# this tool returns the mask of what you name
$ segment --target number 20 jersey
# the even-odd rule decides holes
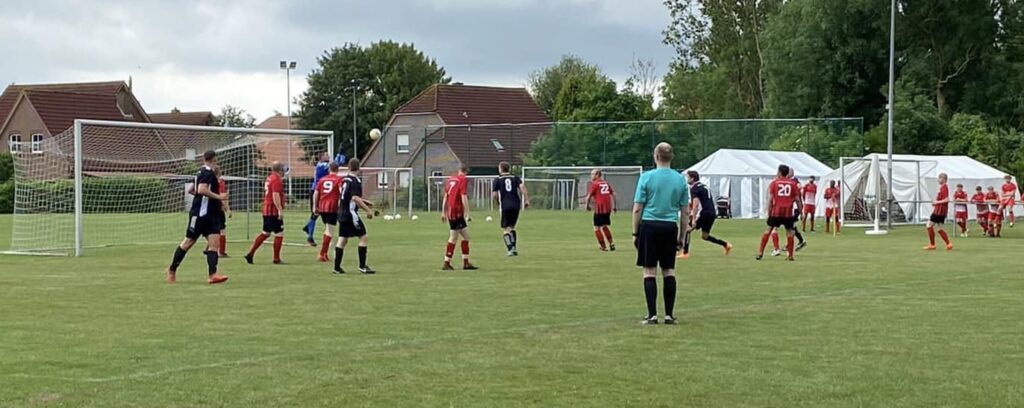
[[[773,204],[768,216],[772,217],[781,217],[788,218],[793,216],[793,207],[799,193],[799,185],[795,180],[787,178],[775,178],[769,185],[769,192],[773,199]]]

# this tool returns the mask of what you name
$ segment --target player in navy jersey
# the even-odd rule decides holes
[[[176,249],[166,275],[168,283],[175,283],[177,270],[187,253],[201,236],[207,238],[207,246],[204,251],[208,265],[208,284],[216,284],[224,282],[229,278],[218,273],[218,263],[220,248],[220,232],[224,223],[224,215],[222,202],[228,199],[227,194],[220,191],[220,184],[215,173],[216,165],[216,151],[206,151],[203,156],[204,165],[200,168],[191,191],[194,195],[189,215],[189,219],[185,239]]]
[[[686,173],[690,189],[691,204],[690,211],[691,215],[690,220],[693,220],[688,229],[682,252],[679,257],[684,259],[688,258],[689,251],[690,237],[689,232],[698,229],[701,231],[701,239],[723,247],[725,255],[729,254],[733,246],[725,241],[710,235],[711,230],[717,216],[715,203],[711,196],[710,192],[704,184],[700,182],[700,177],[697,171],[691,170]]]
[[[511,167],[508,162],[499,162],[499,177],[494,180],[492,188],[492,197],[498,199],[501,210],[501,227],[503,231],[503,239],[507,249],[507,256],[518,256],[516,227],[521,209],[530,207],[527,189],[519,176],[510,174]]]
[[[312,181],[310,189],[310,204],[311,214],[309,220],[302,230],[307,234],[307,242],[310,246],[317,247],[314,237],[316,222],[320,214],[317,210],[318,203],[314,200],[315,192],[319,180],[330,173],[329,166],[331,162],[327,152],[321,152],[319,161],[316,165],[315,169],[314,178]],[[338,163],[339,166],[344,163]]]
[[[365,210],[367,219],[373,219],[373,203],[362,198],[362,185],[360,177],[360,171],[361,163],[359,159],[351,159],[348,163],[349,173],[343,178],[340,195],[340,202],[338,207],[339,239],[335,249],[334,272],[339,275],[345,272],[341,267],[344,250],[350,238],[358,237],[359,241],[358,245],[359,271],[365,274],[375,274],[374,270],[366,264],[368,240],[366,228],[359,214],[359,209]]]

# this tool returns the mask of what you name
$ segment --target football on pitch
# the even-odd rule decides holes
[[[418,220],[418,216],[416,215],[412,215],[411,218],[411,220],[415,221]]]
[[[402,216],[399,214],[395,214],[394,217],[394,219],[398,220],[402,219]]]
[[[381,138],[381,132],[379,129],[375,128],[370,130],[369,135],[370,139],[375,141]]]
[[[486,222],[490,222],[494,220],[493,219],[491,216],[487,216],[485,219]]]

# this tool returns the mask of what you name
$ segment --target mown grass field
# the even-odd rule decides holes
[[[416,406],[675,407],[851,407],[1024,406],[1024,268],[1020,267],[1024,230],[1007,230],[1005,239],[957,238],[955,252],[923,252],[924,229],[906,226],[885,237],[868,237],[853,228],[838,236],[809,234],[809,245],[792,264],[773,257],[757,263],[752,257],[763,224],[755,221],[719,221],[714,233],[736,244],[733,256],[723,257],[718,248],[696,240],[692,258],[680,264],[679,326],[639,326],[644,307],[640,276],[629,240],[628,214],[614,218],[620,251],[598,253],[587,213],[527,212],[520,222],[520,258],[505,258],[496,222],[484,223],[482,213],[471,226],[475,272],[440,272],[445,227],[433,214],[414,221],[370,221],[370,262],[380,274],[332,276],[327,266],[315,262],[314,248],[286,246],[284,266],[271,265],[269,244],[251,267],[240,258],[248,243],[232,241],[221,269],[232,279],[221,287],[205,285],[205,260],[194,250],[180,270],[178,285],[168,286],[162,279],[174,245],[92,248],[81,258],[0,256],[0,406],[138,407],[249,406],[288,407]],[[11,222],[0,216],[0,248],[6,246]],[[178,240],[182,230],[152,231]],[[349,251],[345,265],[353,271],[356,251]],[[294,239],[301,215],[288,223]]]

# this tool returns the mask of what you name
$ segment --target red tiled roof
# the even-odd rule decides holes
[[[315,170],[315,165],[304,160],[306,153],[300,140],[289,140],[278,135],[257,135],[257,147],[263,152],[264,160],[258,165],[267,167],[275,160],[286,164],[291,157],[290,174],[297,177],[313,177]],[[288,120],[286,116],[278,114],[268,118],[256,126],[256,128],[269,129],[287,129]],[[298,119],[292,116],[292,129],[298,129]]]
[[[288,123],[287,117],[283,115],[277,114],[266,119],[262,122],[256,125],[256,128],[271,129],[288,129],[287,123]],[[298,118],[293,116],[291,122],[292,122],[291,127],[293,129],[298,129]]]
[[[462,85],[450,85],[438,84],[425,90],[397,110],[396,114],[437,113],[446,125],[470,124],[529,123],[540,123],[550,121],[524,88],[508,88]]]
[[[27,90],[63,91],[74,92],[102,94],[116,94],[121,88],[127,85],[122,81],[109,81],[107,82],[69,83],[41,84],[9,85],[0,96],[0,125],[6,120],[18,98],[22,91]]]
[[[522,157],[530,151],[533,143],[539,138],[550,131],[550,125],[516,126],[449,127],[440,129],[428,136],[428,142],[445,142],[460,161],[467,164],[471,167],[496,167],[500,161],[507,161],[514,165],[522,164]]]
[[[43,122],[51,134],[56,135],[72,127],[75,119],[87,119],[125,121],[125,117],[118,107],[115,94],[102,94],[41,90],[33,89],[24,92],[25,97],[30,101]]]
[[[148,113],[152,123],[187,125],[204,126],[209,126],[214,124],[215,118],[212,112],[207,111],[187,112],[174,111],[166,113]]]

